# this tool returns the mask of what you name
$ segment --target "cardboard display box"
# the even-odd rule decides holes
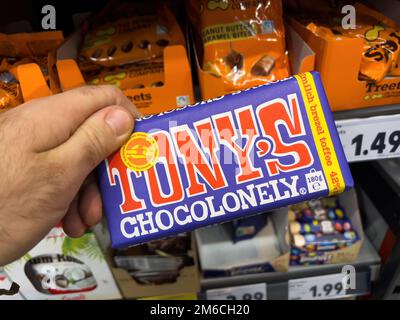
[[[186,266],[181,269],[179,275],[174,283],[154,284],[142,284],[138,282],[124,269],[116,267],[113,260],[114,250],[110,249],[108,251],[108,259],[111,266],[111,270],[124,298],[129,299],[169,299],[173,300],[178,299],[197,299],[197,294],[200,290],[200,284],[196,248],[194,237],[192,235],[192,248],[189,252],[189,254],[194,260],[194,265],[190,266]]]
[[[154,114],[180,107],[194,103],[194,96],[192,84],[192,79],[190,66],[186,51],[183,46],[178,45],[174,46],[169,46],[164,49],[163,61],[164,65],[164,85],[160,87],[147,87],[140,89],[131,89],[123,90],[124,94],[137,106],[142,114],[147,115]],[[80,44],[82,40],[82,31],[78,30],[64,42],[57,52],[57,70],[63,91],[84,85],[85,82],[76,62],[78,56]]]
[[[53,50],[47,53],[47,62],[48,82],[46,79],[39,65],[35,63],[28,63],[14,67],[9,70],[17,80],[18,80],[23,102],[38,98],[49,96],[53,94],[61,92],[60,84],[55,71],[56,55],[56,51]],[[29,34],[32,29],[28,21],[22,21],[12,25],[8,31],[13,35],[9,36],[11,40],[20,37],[24,39],[29,38]],[[47,39],[52,42],[56,46],[62,43],[63,39],[63,33],[60,31],[47,31]],[[25,47],[18,46],[20,51],[19,54],[29,56],[29,43],[25,43]]]
[[[360,239],[350,246],[337,250],[313,253],[310,254],[301,248],[293,247],[301,251],[304,251],[307,255],[298,262],[302,265],[317,264],[332,264],[351,263],[357,260],[358,255],[361,248],[364,237],[363,229],[362,225],[357,197],[355,190],[352,189],[343,193],[338,196],[339,202],[351,221],[354,230],[358,235]]]
[[[315,54],[307,44],[303,40],[292,27],[286,26],[285,30],[286,32],[286,41],[292,75],[314,70],[314,66]],[[228,92],[224,88],[224,84],[222,80],[202,70],[197,53],[196,48],[194,48],[194,57],[197,68],[197,73],[199,81],[202,100],[205,100],[228,94]]]
[[[320,72],[322,80],[332,111],[336,111],[392,104],[400,102],[400,77],[386,77],[378,83],[363,81],[358,79],[363,49],[363,40],[356,38],[344,38],[340,40],[326,40],[316,35],[309,30],[305,26],[294,19],[290,18],[290,24],[311,48],[316,53],[315,62],[315,70]],[[396,28],[396,23],[382,14],[366,7],[360,4],[356,4],[356,9],[362,6],[372,16],[386,24],[390,27]]]
[[[75,300],[98,299],[121,299],[120,294],[104,256],[92,232],[88,232],[81,238],[73,239],[66,236],[61,227],[54,227],[49,234],[23,257],[4,267],[6,273],[9,279],[16,282],[20,287],[20,291],[24,298],[31,300]]]
[[[195,233],[198,246],[199,257],[202,273],[204,277],[214,277],[229,276],[261,272],[278,271],[284,272],[288,270],[289,262],[288,227],[288,219],[287,210],[283,208],[268,214],[269,220],[265,227],[260,230],[253,238],[234,243],[230,229],[231,224],[216,225],[196,230]]]

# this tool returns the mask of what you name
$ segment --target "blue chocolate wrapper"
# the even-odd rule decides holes
[[[135,125],[135,130],[128,142],[117,152],[104,161],[98,168],[98,178],[113,247],[121,248],[193,230],[204,226],[223,222],[308,200],[340,193],[354,185],[318,72],[311,72],[279,81],[159,114],[138,119]]]

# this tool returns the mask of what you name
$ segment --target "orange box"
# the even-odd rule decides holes
[[[311,49],[293,29],[289,26],[285,26],[286,34],[286,41],[292,73],[296,74],[314,70],[315,55]],[[196,48],[194,48],[194,58],[196,62],[198,78],[200,86],[201,96],[203,101],[230,93],[225,90],[223,81],[207,72],[203,71],[199,63]]]
[[[34,99],[49,96],[53,94],[46,82],[46,80],[40,68],[37,64],[33,63],[17,66],[17,77],[19,82],[22,95],[24,102]]]
[[[47,69],[48,73],[46,77],[43,73],[40,66],[36,63],[27,63],[23,64],[22,60],[38,53],[40,57],[49,46],[55,47],[63,42],[63,35],[61,31],[49,31],[51,32],[35,33],[31,34],[30,32],[18,33],[7,35],[2,35],[2,40],[4,37],[5,48],[22,59],[16,65],[9,66],[6,62],[3,70],[9,71],[18,81],[22,97],[21,101],[25,102],[37,98],[48,96],[60,92],[60,85],[55,72],[54,67],[56,59],[56,50],[51,48],[47,55]],[[34,59],[28,59],[34,61]]]
[[[340,40],[327,40],[317,36],[303,25],[294,19],[290,17],[290,24],[308,44],[316,54],[316,59],[315,68],[320,74],[332,111],[336,111],[392,104],[400,102],[400,77],[386,77],[380,82],[375,84],[371,82],[363,81],[358,79],[363,50],[363,40],[355,38],[344,38]],[[356,4],[356,11],[362,6],[364,11],[373,17],[393,28],[397,27],[395,22],[380,13],[360,4]]]
[[[143,115],[155,114],[194,103],[194,97],[190,65],[185,48],[180,45],[169,46],[164,49],[163,61],[164,63],[164,85],[160,87],[147,87],[139,89],[133,89],[123,90],[124,94],[136,104]],[[63,91],[86,84],[76,62],[77,57],[82,35],[81,32],[76,32],[58,49],[57,56],[57,70]]]

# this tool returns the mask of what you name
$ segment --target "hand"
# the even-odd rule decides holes
[[[92,172],[101,161],[120,147],[129,137],[134,125],[134,118],[139,116],[139,112],[123,94],[120,90],[112,86],[87,86],[49,97],[31,101],[0,115],[0,266],[11,262],[26,253],[49,232],[61,220],[65,231],[69,236],[76,237],[82,236],[87,228],[99,222],[102,215],[102,205],[100,195]]]

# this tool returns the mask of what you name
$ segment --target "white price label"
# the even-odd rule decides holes
[[[258,283],[260,284],[247,285],[241,286],[229,287],[217,289],[207,290],[206,295],[208,300],[267,300],[267,283]]]
[[[400,157],[400,115],[391,115],[389,116],[381,116],[362,119],[353,119],[336,121],[336,125],[338,129],[339,135],[348,161],[350,162],[383,158]]]
[[[341,273],[329,275],[289,280],[288,289],[288,300],[312,300],[333,299],[346,297],[347,295],[345,286],[343,284],[345,275]]]

